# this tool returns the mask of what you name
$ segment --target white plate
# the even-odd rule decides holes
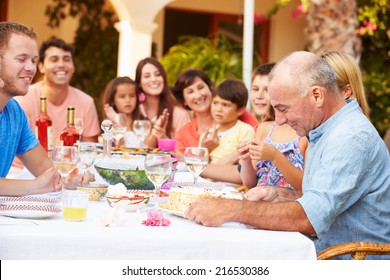
[[[166,209],[166,204],[160,204],[159,207],[159,209],[166,213],[172,214],[180,217],[185,218],[184,212],[180,211],[171,210],[167,208]]]
[[[45,205],[1,205],[0,208],[0,214],[5,216],[17,218],[46,218],[54,215],[62,211],[62,209],[58,207]]]
[[[168,185],[170,188],[175,187],[184,187],[184,188],[188,187],[192,187],[208,189],[213,190],[220,190],[226,187],[225,186],[225,185],[221,183],[207,182],[197,182],[194,186],[194,183],[192,182],[172,182],[165,184]]]
[[[38,195],[20,196],[17,197],[13,196],[0,196],[0,203],[3,205],[22,205],[20,204],[27,205],[54,205],[61,202],[61,192],[52,192],[54,193],[42,194]]]

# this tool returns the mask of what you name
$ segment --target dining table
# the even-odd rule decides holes
[[[8,217],[0,214],[0,259],[5,260],[304,260],[316,260],[315,246],[311,239],[298,232],[277,231],[256,229],[240,223],[230,222],[218,227],[205,227],[174,213],[163,212],[165,218],[170,220],[169,226],[146,226],[143,222],[146,217],[137,212],[126,212],[111,208],[104,197],[101,201],[89,201],[86,221],[80,222],[73,222],[65,221],[61,212],[49,217],[32,219]],[[187,172],[176,172],[175,180],[193,180]]]

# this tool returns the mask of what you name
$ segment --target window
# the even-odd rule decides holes
[[[219,34],[223,34],[235,43],[242,45],[243,39],[243,24],[242,17],[234,15],[203,13],[199,13],[188,11],[172,9],[165,9],[164,43],[163,52],[166,53],[170,47],[178,43],[179,43],[179,37],[183,35],[192,35],[212,38]],[[254,31],[254,51],[259,54],[262,63],[268,62],[269,46],[269,23],[262,23],[255,26]]]

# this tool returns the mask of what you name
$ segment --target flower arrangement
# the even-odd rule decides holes
[[[163,211],[156,209],[158,210],[152,210],[147,213],[147,219],[142,222],[144,225],[149,226],[168,226],[172,223],[171,222],[169,219],[165,218],[162,212]]]

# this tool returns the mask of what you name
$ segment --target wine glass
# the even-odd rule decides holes
[[[144,141],[146,137],[151,131],[152,125],[151,121],[147,120],[134,120],[133,125],[133,130],[139,140],[139,145],[141,148],[145,147]]]
[[[77,148],[73,146],[54,146],[52,152],[52,160],[53,164],[57,170],[61,175],[62,180],[62,184],[64,187],[64,180],[73,170],[76,166],[78,159],[78,155]]]
[[[80,169],[80,173],[84,173],[94,162],[97,156],[97,152],[96,145],[93,143],[89,143],[85,142],[83,143],[79,143],[78,146],[78,152]]]
[[[119,141],[124,135],[127,130],[127,121],[126,114],[124,113],[117,113],[111,121],[113,122],[113,128],[111,131],[115,139],[116,145],[118,148],[119,146]]]
[[[80,139],[84,128],[84,123],[82,118],[75,118],[74,121],[74,126],[78,133],[79,133],[80,137]]]
[[[194,185],[196,185],[199,174],[205,169],[207,165],[209,160],[209,156],[208,149],[203,147],[187,147],[184,154],[184,160],[187,167],[194,177]]]
[[[158,204],[158,198],[160,193],[160,189],[162,185],[169,179],[171,175],[172,169],[171,154],[146,154],[145,158],[144,169],[145,167],[145,172],[149,180],[154,184],[155,190],[153,199],[154,201],[149,200],[148,207],[152,207],[157,208]]]

